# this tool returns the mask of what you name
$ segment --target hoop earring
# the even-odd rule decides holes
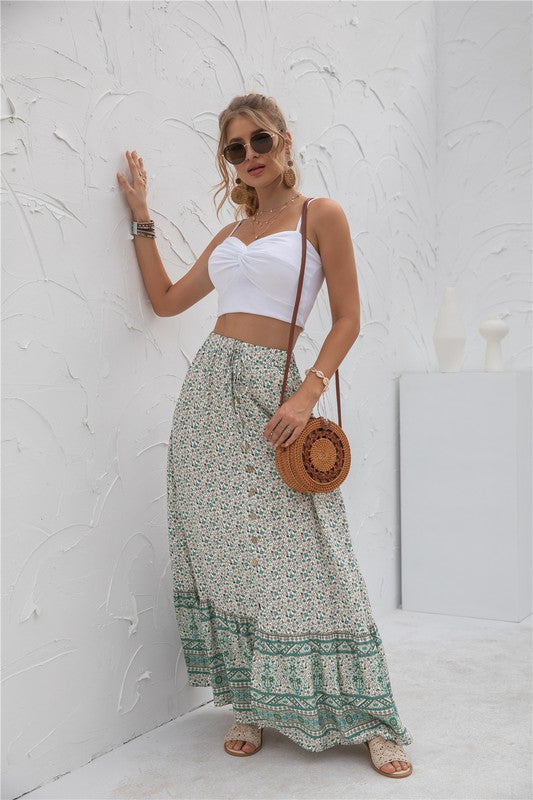
[[[248,189],[247,185],[242,183],[241,179],[238,176],[236,179],[236,185],[231,192],[230,196],[233,202],[238,205],[245,204],[248,200]]]
[[[295,184],[296,180],[296,175],[294,170],[292,169],[293,161],[289,159],[288,164],[288,169],[284,170],[283,177],[283,181],[284,185],[288,188],[292,188]]]

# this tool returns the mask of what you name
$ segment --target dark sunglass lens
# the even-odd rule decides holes
[[[266,153],[270,151],[272,147],[273,143],[273,139],[271,135],[267,132],[262,132],[257,134],[256,134],[251,137],[251,143],[254,150],[259,153]]]
[[[250,143],[255,152],[263,154],[268,152],[272,149],[273,143],[273,138],[271,134],[265,131],[254,134],[251,138]],[[232,164],[242,163],[246,157],[246,147],[241,143],[236,142],[226,146],[223,152],[226,160]]]
[[[235,164],[242,162],[245,158],[246,153],[245,149],[243,145],[239,143],[229,144],[224,150],[225,157],[230,163]]]

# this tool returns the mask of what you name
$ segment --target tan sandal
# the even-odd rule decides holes
[[[412,766],[402,746],[392,741],[381,736],[365,741],[365,746],[367,746],[373,768],[382,775],[394,778],[401,778],[409,776],[412,772]],[[407,769],[390,772],[383,771],[380,767],[395,760],[407,762],[409,765]]]
[[[233,723],[226,733],[224,739],[224,749],[228,754],[238,756],[249,756],[254,755],[262,748],[262,728],[252,724],[242,723]],[[226,741],[239,740],[249,742],[254,745],[256,749],[251,752],[247,752],[242,750],[236,750],[227,746]]]

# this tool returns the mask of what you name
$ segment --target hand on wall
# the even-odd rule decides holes
[[[147,182],[147,174],[144,168],[142,157],[138,157],[136,151],[126,151],[126,155],[132,177],[132,184],[121,171],[116,174],[123,193],[135,219],[139,220],[139,216],[147,211],[147,194],[146,190]]]

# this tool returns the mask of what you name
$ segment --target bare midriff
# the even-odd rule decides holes
[[[271,317],[245,312],[231,312],[219,316],[213,331],[222,335],[263,346],[287,350],[291,323]],[[303,327],[295,325],[293,342],[294,346]]]

